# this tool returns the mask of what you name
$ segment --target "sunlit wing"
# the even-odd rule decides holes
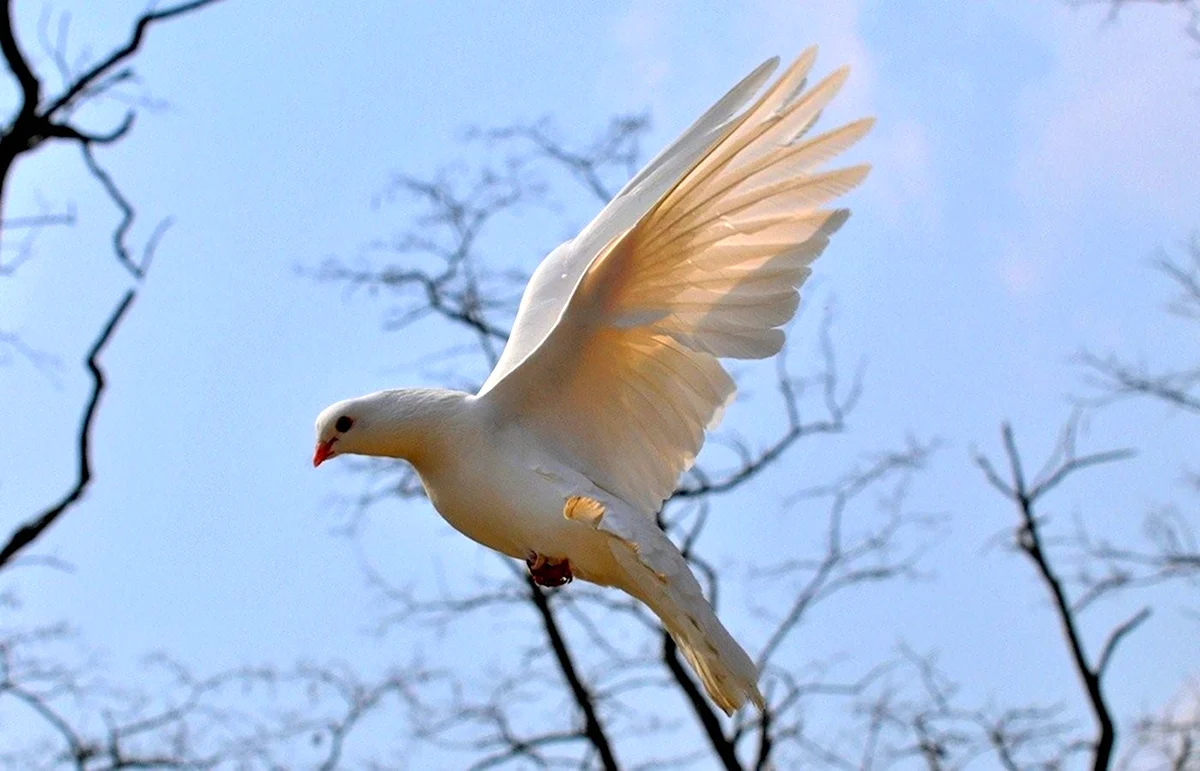
[[[816,168],[864,136],[872,122],[865,119],[810,138],[806,134],[847,77],[845,67],[805,92],[805,79],[816,55],[810,48],[742,114],[731,118],[769,74],[768,64],[759,68],[648,166],[580,236],[560,247],[540,266],[524,296],[511,342],[481,393],[505,418],[519,422],[600,486],[646,512],[655,512],[696,457],[708,429],[735,391],[733,382],[717,358],[763,358],[779,352],[785,338],[782,329],[798,308],[798,288],[848,212],[824,207],[866,177],[866,165],[821,172]]]
[[[735,86],[633,177],[575,238],[560,245],[545,258],[533,274],[523,294],[511,335],[496,365],[481,389],[481,394],[489,390],[540,345],[558,321],[580,278],[599,252],[616,237],[629,230],[724,134],[730,124],[778,66],[778,58],[772,58],[762,64]]]

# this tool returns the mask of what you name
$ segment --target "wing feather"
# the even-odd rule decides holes
[[[644,169],[579,237],[553,253],[539,269],[523,299],[513,339],[479,396],[494,406],[498,419],[518,422],[598,486],[647,514],[656,511],[693,460],[736,388],[718,358],[763,358],[777,353],[785,342],[782,327],[794,316],[810,266],[848,216],[848,210],[824,208],[863,180],[869,168],[861,165],[821,172],[818,167],[862,138],[872,123],[864,119],[810,138],[805,135],[846,80],[844,67],[806,91],[805,85],[816,51],[806,51],[740,115],[733,116],[767,77],[766,64],[754,72]]]
[[[778,58],[772,58],[759,66],[736,85],[631,179],[613,199],[578,236],[554,249],[533,274],[522,297],[511,336],[500,358],[479,393],[484,394],[525,359],[545,339],[559,319],[580,278],[599,252],[615,238],[629,229],[677,182],[681,175],[694,165],[724,136],[730,122],[768,79],[778,65]]]

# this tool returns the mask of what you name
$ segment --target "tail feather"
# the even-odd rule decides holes
[[[689,597],[673,597],[676,592],[664,591],[665,607],[651,605],[671,636],[680,652],[696,674],[713,701],[727,714],[731,714],[749,701],[762,710],[766,703],[757,685],[758,673],[754,663],[721,623],[706,601],[700,598],[703,605],[699,606]]]
[[[615,538],[609,547],[626,574],[620,586],[644,603],[657,615],[714,702],[730,715],[749,700],[761,709],[766,705],[757,684],[758,674],[756,665],[719,620],[683,557],[671,542],[650,520],[646,519],[637,539]],[[612,524],[612,518],[605,518],[605,524]]]
[[[600,583],[617,586],[647,605],[659,618],[713,701],[729,715],[749,701],[763,710],[766,704],[757,685],[758,673],[753,661],[722,624],[706,599],[684,556],[654,521],[611,494],[595,489],[587,496],[571,496],[566,503],[563,515],[568,519],[585,523],[610,536],[609,549],[615,560],[617,570],[605,576]]]

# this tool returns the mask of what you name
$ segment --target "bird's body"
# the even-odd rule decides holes
[[[856,185],[867,173],[863,166],[819,172],[814,169],[864,135],[871,121],[859,121],[811,138],[804,136],[847,75],[841,69],[807,91],[803,88],[816,51],[806,52],[749,107],[744,107],[776,66],[771,61],[754,71],[641,171],[581,233],[549,254],[529,281],[506,349],[477,396],[438,388],[385,391],[333,404],[318,417],[315,465],[336,454],[352,453],[400,458],[414,465],[435,508],[453,528],[488,548],[529,563],[535,579],[576,578],[619,588],[646,604],[657,614],[715,702],[728,713],[750,700],[762,706],[755,665],[718,620],[682,555],[654,519],[736,390],[718,358],[765,358],[779,351],[809,268],[848,213],[821,206]]]
[[[608,585],[612,559],[594,529],[563,517],[564,501],[584,484],[584,478],[532,439],[518,424],[503,422],[486,400],[458,391],[416,389],[384,392],[378,398],[422,401],[436,418],[436,438],[414,463],[432,504],[451,526],[476,542],[514,558],[525,560],[532,553],[555,559],[571,558],[574,571],[580,578]]]
[[[362,431],[372,455],[408,460],[418,472],[430,501],[448,524],[477,543],[520,560],[536,555],[555,561],[568,561],[573,576],[603,586],[614,586],[639,599],[658,614],[722,708],[730,712],[749,698],[761,704],[754,664],[718,621],[681,555],[653,521],[612,494],[596,486],[568,457],[548,446],[522,424],[519,415],[506,414],[492,399],[444,389],[397,389],[336,403],[327,410],[328,414],[382,416],[356,419],[354,431]],[[574,501],[585,501],[578,514],[570,508]]]

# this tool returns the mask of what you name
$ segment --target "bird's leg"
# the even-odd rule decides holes
[[[536,584],[545,587],[557,587],[573,581],[573,576],[569,561],[565,558],[558,560],[547,557],[543,555],[531,552],[525,560],[530,574]]]

